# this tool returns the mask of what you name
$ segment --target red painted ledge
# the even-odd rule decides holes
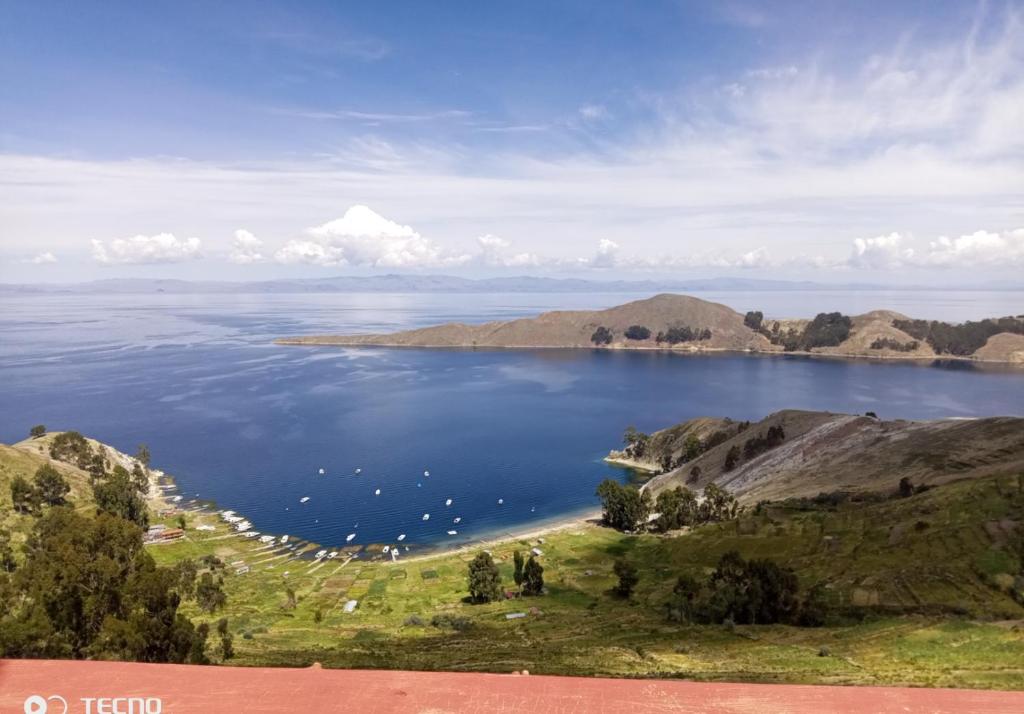
[[[573,713],[646,714],[658,712],[766,714],[776,712],[819,714],[830,712],[1024,713],[1024,693],[974,690],[713,683],[666,680],[636,680],[490,674],[362,670],[284,669],[33,660],[0,660],[0,713],[29,711],[35,714],[64,714],[60,699],[49,699],[45,710],[39,708],[40,699],[34,699],[35,709],[24,709],[27,697],[60,697],[67,701],[67,714],[156,714],[190,714],[194,712],[347,712],[360,713],[409,712],[507,712],[515,714]]]

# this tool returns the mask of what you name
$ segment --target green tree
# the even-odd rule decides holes
[[[85,437],[77,431],[69,431],[57,434],[50,446],[50,456],[55,459],[69,463],[86,470],[92,461],[93,451]]]
[[[634,340],[645,340],[650,338],[652,332],[647,327],[640,325],[631,325],[625,330],[624,335],[627,339]]]
[[[658,515],[654,522],[655,529],[661,532],[676,529],[696,523],[698,516],[698,505],[696,495],[686,487],[679,486],[661,492],[657,497],[654,508]]]
[[[226,603],[226,596],[222,588],[222,583],[219,579],[215,580],[210,572],[206,572],[201,575],[196,587],[195,594],[197,604],[203,612],[211,613],[223,607]]]
[[[591,340],[597,346],[611,344],[614,338],[612,331],[608,328],[603,326],[600,326],[592,333]]]
[[[13,507],[16,512],[27,514],[35,511],[38,505],[38,499],[36,491],[30,483],[22,475],[17,475],[10,481],[10,489]]]
[[[185,559],[178,562],[174,568],[177,575],[177,582],[176,587],[184,599],[192,599],[195,595],[196,583],[198,572],[198,568],[194,559]]]
[[[49,508],[36,523],[24,547],[24,564],[15,573],[12,583],[17,602],[6,611],[0,624],[6,656],[27,657],[123,659],[150,662],[191,662],[197,631],[189,620],[177,612],[180,599],[175,587],[176,575],[171,569],[157,567],[142,545],[142,532],[135,524],[103,512],[90,519],[66,507]]]
[[[521,552],[519,550],[515,550],[513,554],[513,559],[514,567],[513,578],[518,590],[521,592],[522,585],[524,578],[524,559]]]
[[[624,559],[617,559],[613,567],[613,571],[618,578],[618,583],[614,589],[617,595],[626,598],[630,597],[636,586],[639,581],[639,575],[637,567],[632,563]]]
[[[543,594],[544,584],[543,573],[544,569],[532,555],[526,563],[524,567],[523,595],[536,596]]]
[[[13,573],[17,567],[17,563],[11,543],[11,535],[8,530],[0,528],[0,573]]]
[[[651,505],[651,499],[648,491],[640,491],[632,486],[624,486],[613,479],[606,479],[597,487],[597,494],[602,501],[603,513],[603,518],[606,524],[614,528],[626,531],[635,531],[645,524],[650,513]]]
[[[103,511],[131,521],[144,528],[148,526],[148,510],[144,499],[137,489],[136,485],[126,469],[119,465],[114,468],[111,474],[104,479],[93,484],[93,494],[98,508]]]
[[[914,486],[908,477],[902,477],[899,482],[898,487],[899,495],[904,498],[911,497],[914,493]]]
[[[138,447],[134,458],[146,469],[150,468],[151,458],[150,451],[146,444],[140,444]]]
[[[744,317],[744,322],[745,326],[755,331],[760,331],[764,317],[762,311],[748,311]]]
[[[724,463],[723,468],[724,471],[731,471],[736,466],[740,459],[741,453],[739,446],[735,444],[728,450]]]
[[[29,432],[30,438],[35,439],[42,437],[46,434],[46,429],[45,425],[40,424],[32,427]]]
[[[233,638],[229,630],[227,618],[221,618],[217,624],[217,631],[221,641],[221,648],[222,660],[226,661],[234,657]]]
[[[471,561],[468,567],[468,587],[471,600],[478,603],[495,601],[501,598],[501,588],[499,571],[490,554],[486,552],[481,552]]]
[[[37,469],[34,478],[34,487],[38,500],[42,503],[49,506],[58,506],[65,504],[65,497],[70,491],[70,486],[61,474],[50,464],[44,464]]]

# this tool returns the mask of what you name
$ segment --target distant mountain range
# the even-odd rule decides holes
[[[897,287],[863,283],[829,284],[807,281],[793,281],[722,277],[685,280],[619,280],[609,281],[525,276],[475,279],[443,275],[406,275],[390,274],[378,276],[346,276],[242,282],[163,279],[111,279],[77,283],[53,284],[0,284],[0,293],[87,294],[152,294],[159,293],[184,294],[359,293],[653,293],[664,292],[870,290],[913,290],[930,289],[923,286]],[[1024,284],[1006,283],[965,287],[959,289],[1024,290]],[[944,286],[943,290],[957,289]]]

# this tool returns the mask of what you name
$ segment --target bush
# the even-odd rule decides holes
[[[404,620],[404,626],[413,626],[420,627],[425,626],[425,622],[422,618],[417,615],[411,615]]]
[[[624,334],[627,339],[634,340],[646,340],[650,338],[651,332],[647,327],[640,325],[631,325],[626,330]]]
[[[749,311],[745,314],[744,321],[744,325],[749,328],[755,331],[760,331],[763,320],[763,313],[760,311]]]
[[[613,571],[618,578],[618,582],[614,589],[615,593],[621,597],[629,598],[639,580],[639,574],[636,566],[628,561],[621,559],[615,561]]]
[[[894,339],[885,337],[887,338],[877,338],[871,343],[870,348],[874,350],[878,350],[887,349],[902,352],[911,352],[917,350],[919,346],[919,342],[915,340],[909,341],[904,343]]]
[[[656,341],[659,343],[665,342],[669,344],[675,344],[694,341],[702,341],[710,339],[713,336],[711,330],[707,328],[700,329],[687,326],[670,327],[667,331],[657,333]]]
[[[939,354],[948,354],[963,356],[972,354],[985,345],[989,338],[1000,333],[1024,334],[1024,319],[1010,317],[968,322],[953,324],[935,321],[917,320],[893,320],[893,326],[919,340],[924,340]]]
[[[449,629],[462,632],[471,629],[473,625],[472,621],[468,618],[463,616],[456,616],[445,614],[439,614],[432,617],[430,625],[439,629]]]
[[[35,439],[42,437],[46,434],[46,429],[45,425],[39,425],[32,426],[29,432],[30,438]]]
[[[605,345],[610,344],[613,340],[613,333],[608,327],[600,326],[592,333],[591,340],[595,345]]]

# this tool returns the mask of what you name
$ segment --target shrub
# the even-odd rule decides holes
[[[595,345],[605,345],[610,344],[613,340],[613,333],[608,327],[600,326],[592,333],[591,340]]]
[[[634,340],[646,340],[650,338],[651,332],[647,327],[640,325],[631,325],[626,330],[624,334],[627,339]]]
[[[432,617],[430,624],[434,627],[440,629],[449,629],[457,631],[465,631],[471,629],[473,624],[469,618],[462,616],[455,616],[447,614],[439,614]]]
[[[39,425],[32,426],[29,432],[31,438],[36,439],[41,437],[46,434],[46,429],[45,425]]]
[[[884,337],[875,339],[869,347],[874,350],[878,350],[887,349],[902,352],[911,352],[917,350],[920,343],[916,340],[912,340],[904,343],[891,338]]]

